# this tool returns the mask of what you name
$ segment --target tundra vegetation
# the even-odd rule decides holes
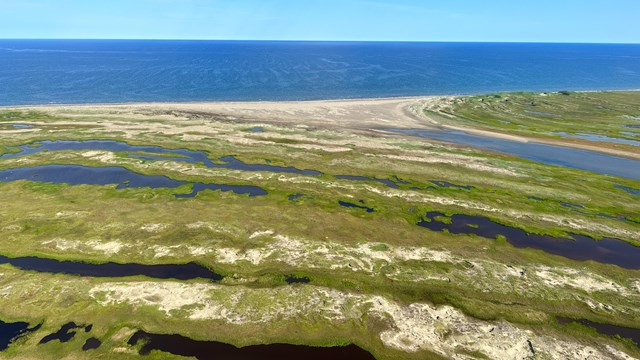
[[[594,328],[561,319],[574,319],[640,330],[640,270],[591,260],[579,261],[533,248],[515,248],[501,235],[491,239],[473,235],[433,231],[417,225],[429,211],[443,214],[432,219],[449,225],[453,214],[478,216],[531,233],[570,239],[569,233],[616,240],[640,247],[640,197],[627,189],[640,189],[638,181],[536,163],[503,154],[381,131],[395,123],[370,118],[365,100],[358,102],[333,102],[287,112],[242,110],[259,104],[231,104],[229,108],[162,104],[61,106],[0,109],[0,171],[53,164],[95,167],[123,167],[138,174],[164,176],[187,183],[177,188],[51,183],[32,179],[0,182],[0,255],[10,258],[34,257],[101,264],[108,262],[149,265],[198,263],[222,275],[222,280],[86,276],[28,270],[0,261],[0,320],[6,323],[25,322],[33,329],[14,339],[0,357],[53,359],[136,358],[141,345],[129,346],[128,341],[135,332],[183,335],[196,340],[218,341],[238,346],[279,343],[330,346],[355,344],[381,359],[513,359],[625,359],[640,357],[639,347],[632,339],[598,333]],[[640,134],[640,92],[584,93],[536,93],[520,93],[448,98],[404,99],[375,106],[402,107],[396,118],[411,127],[455,126],[539,139],[569,146],[640,155],[636,146],[563,137],[557,134],[590,134],[633,140]],[[145,152],[114,152],[102,149],[35,151],[22,156],[16,147],[51,140],[106,140],[204,152],[216,165],[227,155],[246,163],[314,170],[321,174],[241,170],[184,161],[185,157]],[[173,196],[191,193],[191,182],[258,186],[268,193],[260,197],[204,189],[191,199]],[[80,326],[91,324],[90,331],[80,329],[67,341],[39,342],[71,322]],[[338,124],[317,121],[319,108],[344,120]],[[100,340],[98,348],[82,351],[88,339]],[[167,358],[170,354],[152,350],[147,358]]]

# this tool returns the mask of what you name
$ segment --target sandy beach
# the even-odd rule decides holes
[[[418,113],[425,103],[433,101],[439,97],[413,97],[409,98],[392,98],[345,100],[299,101],[267,102],[224,102],[144,103],[106,104],[48,105],[16,107],[11,108],[41,110],[46,107],[47,112],[60,113],[70,113],[94,109],[102,111],[106,110],[121,113],[143,113],[172,114],[224,118],[231,122],[263,122],[267,124],[288,125],[305,125],[320,128],[347,128],[355,130],[390,127],[409,128],[435,128]]]

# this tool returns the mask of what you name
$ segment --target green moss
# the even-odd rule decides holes
[[[370,249],[374,251],[380,251],[382,252],[387,251],[389,250],[389,246],[387,244],[381,243],[377,243],[379,244],[376,244],[369,246]]]
[[[442,216],[438,216],[434,217],[434,220],[445,224],[452,224],[452,220],[450,217]]]
[[[595,92],[583,93],[562,91],[557,93],[508,93],[457,98],[452,106],[441,112],[451,116],[446,117],[430,112],[431,116],[437,117],[439,121],[487,128],[520,135],[527,135],[545,138],[558,138],[560,133],[574,134],[585,133],[633,139],[633,137],[622,133],[628,120],[624,117],[638,113],[637,103],[640,96],[640,92]],[[626,149],[633,150],[628,145]]]

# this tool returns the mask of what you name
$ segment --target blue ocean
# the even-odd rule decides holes
[[[153,101],[296,100],[329,99],[484,93],[502,91],[613,90],[640,88],[640,45],[606,44],[442,43],[300,42],[216,41],[30,40],[0,40],[0,105],[15,105],[61,103],[100,103]]]

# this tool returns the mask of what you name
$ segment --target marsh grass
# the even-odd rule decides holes
[[[551,320],[558,315],[627,326],[638,326],[638,298],[614,292],[590,292],[568,286],[543,287],[521,278],[500,285],[478,272],[477,262],[500,270],[510,266],[529,270],[541,266],[576,269],[581,272],[597,274],[629,288],[639,272],[594,262],[579,262],[531,249],[516,249],[500,237],[496,239],[433,232],[415,225],[427,211],[441,211],[445,223],[452,214],[478,215],[528,232],[566,237],[569,231],[599,238],[612,236],[607,229],[622,230],[622,239],[638,246],[640,241],[638,223],[585,216],[560,205],[560,201],[583,204],[593,213],[622,214],[639,222],[640,204],[635,196],[614,188],[614,184],[640,188],[640,182],[539,164],[503,155],[429,143],[419,139],[399,139],[269,126],[260,134],[244,132],[251,124],[233,125],[212,121],[216,134],[202,132],[203,138],[185,142],[180,134],[107,128],[109,122],[139,126],[130,119],[89,114],[84,118],[30,112],[4,111],[0,114],[43,123],[45,131],[1,134],[0,154],[12,151],[8,147],[48,140],[123,140],[132,145],[150,145],[206,151],[212,161],[231,154],[247,163],[265,163],[322,171],[322,176],[246,172],[164,160],[142,161],[118,152],[110,163],[75,151],[54,151],[0,161],[0,169],[51,164],[74,164],[90,166],[121,166],[141,174],[167,176],[176,180],[261,186],[269,195],[254,198],[206,190],[191,199],[176,199],[173,194],[190,192],[189,184],[176,189],[117,189],[113,186],[68,185],[23,181],[0,183],[0,255],[31,256],[100,263],[107,261],[147,264],[197,262],[225,275],[222,286],[267,289],[283,287],[285,275],[310,277],[312,285],[358,294],[375,294],[406,304],[421,302],[452,306],[474,318],[491,321],[505,320],[533,331],[577,341],[622,345],[632,354],[639,354],[627,342],[600,336],[580,327],[557,325]],[[20,271],[8,265],[0,265],[0,290],[8,286],[18,290],[0,299],[0,319],[44,323],[41,331],[20,340],[2,355],[51,359],[64,358],[133,358],[137,355],[112,351],[116,348],[128,349],[117,335],[126,328],[165,333],[176,333],[196,339],[222,341],[238,345],[281,342],[327,346],[354,342],[382,359],[438,359],[428,352],[404,353],[384,346],[378,335],[390,325],[383,319],[366,315],[359,321],[332,323],[317,318],[282,321],[275,327],[189,320],[184,308],[167,317],[154,306],[111,305],[103,308],[85,296],[91,286],[112,280]],[[630,121],[620,116],[637,113],[637,93],[532,94],[520,93],[460,98],[451,110],[463,124],[541,136],[550,131],[594,131],[613,136],[614,128]],[[370,251],[388,255],[399,246],[449,251],[455,263],[417,259],[389,264],[374,260],[374,271],[334,267],[318,255],[306,255],[314,267],[268,258],[256,265],[246,261],[222,263],[215,257],[215,249],[227,247],[242,252],[267,248],[277,235],[309,242],[349,248],[371,243]],[[69,321],[95,324],[91,334],[79,333],[70,343],[37,345],[37,340]],[[337,180],[334,176],[345,174],[390,179],[396,176],[409,183],[393,190],[380,183]],[[90,335],[103,341],[101,348],[84,354],[79,348]],[[375,213],[340,207],[338,199],[356,203],[361,198]],[[475,187],[469,191],[431,186],[433,179]],[[471,169],[463,165],[474,161],[490,169],[511,169],[515,175]],[[338,142],[347,152],[321,151],[324,141]],[[614,306],[615,312],[592,308],[582,299]],[[98,250],[95,245],[112,242],[123,246],[116,251]],[[561,115],[561,120],[522,112],[528,109]],[[170,120],[148,117],[148,123],[175,126]],[[427,163],[418,161],[422,157],[441,157],[447,161]],[[599,226],[576,229],[571,221]],[[102,121],[93,126],[72,124],[79,121]],[[461,353],[482,358],[482,353],[461,349]],[[599,129],[585,120],[604,119]],[[297,201],[288,201],[289,194],[306,194]],[[167,358],[169,354],[154,352],[148,358]],[[420,274],[437,275],[441,278],[420,280]],[[251,238],[253,234],[270,230],[273,234]],[[121,281],[149,281],[141,276]],[[301,148],[297,145],[318,145],[318,149]],[[237,143],[236,136],[255,142]],[[533,202],[528,195],[544,199]],[[391,158],[403,154],[407,159]]]

